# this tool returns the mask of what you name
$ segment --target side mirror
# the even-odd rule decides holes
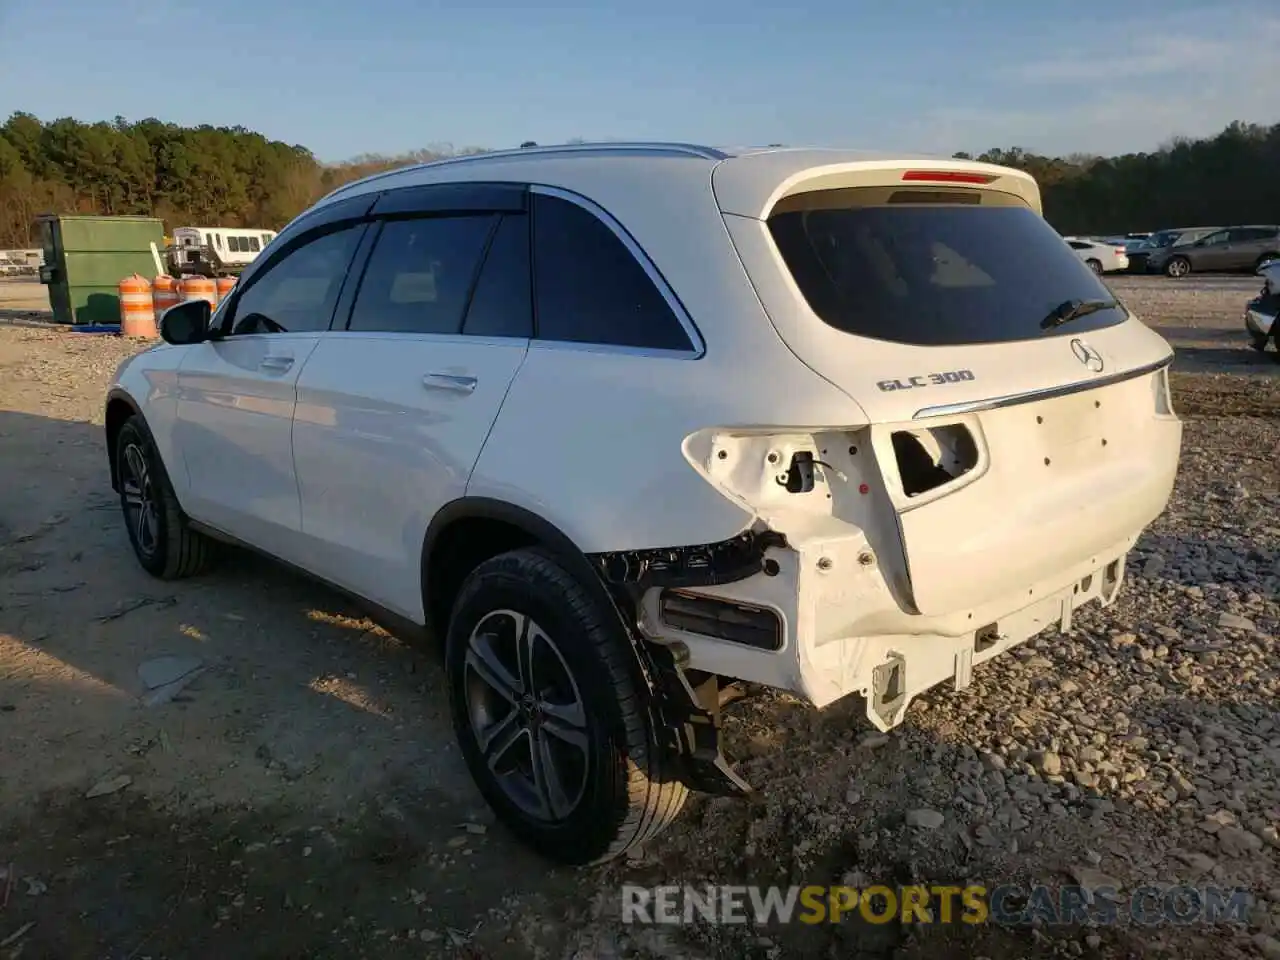
[[[163,340],[171,344],[188,345],[203,342],[209,338],[209,324],[212,313],[212,305],[206,300],[198,299],[181,303],[169,308],[162,314],[159,332]]]

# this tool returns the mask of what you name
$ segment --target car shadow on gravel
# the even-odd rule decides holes
[[[579,876],[550,866],[520,846],[492,821],[455,748],[439,656],[398,642],[332,592],[247,551],[227,549],[211,573],[178,583],[154,580],[137,567],[108,481],[102,427],[0,410],[0,740],[4,741],[0,798],[0,958],[15,950],[25,957],[352,956],[379,942],[378,956],[457,955],[506,899],[575,891]],[[189,659],[202,665],[192,681],[167,701],[148,706],[139,666],[162,656]]]

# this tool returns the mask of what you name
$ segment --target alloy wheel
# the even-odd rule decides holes
[[[495,610],[481,619],[468,638],[464,664],[464,689],[466,712],[482,759],[504,794],[528,817],[550,823],[566,820],[582,800],[589,776],[587,716],[583,698],[566,660],[552,637],[527,615],[509,609]]]
[[[159,522],[152,481],[145,452],[138,444],[129,444],[124,448],[121,466],[122,498],[127,521],[138,551],[148,558],[155,553],[159,542]]]

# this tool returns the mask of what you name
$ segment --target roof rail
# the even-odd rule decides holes
[[[631,153],[664,154],[702,158],[717,161],[726,159],[731,155],[713,147],[677,142],[612,141],[606,142],[534,146],[469,154],[409,165],[374,174],[338,187],[323,198],[327,200],[357,186],[413,171],[450,165],[521,156],[594,155],[613,153]]]

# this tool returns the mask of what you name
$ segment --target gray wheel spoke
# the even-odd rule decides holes
[[[542,730],[532,735],[532,765],[535,787],[540,798],[552,817],[558,819],[563,818],[572,808],[571,802],[565,791],[560,769],[548,738]]]
[[[518,713],[513,710],[480,734],[480,746],[490,770],[496,772],[500,763],[521,739],[528,741],[529,732],[522,722]]]
[[[535,647],[539,641],[545,639],[545,635],[531,618],[523,617],[519,627],[516,643],[516,650],[521,692],[536,694],[537,690],[534,679],[534,668],[533,664]]]
[[[466,665],[489,687],[504,699],[513,704],[517,703],[523,691],[520,679],[512,675],[495,654],[488,636],[473,637],[466,654]]]
[[[138,541],[146,550],[154,546],[154,538],[152,529],[153,509],[149,501],[144,500],[138,512],[136,533]]]
[[[546,734],[583,751],[587,751],[586,720],[585,713],[580,702],[569,704],[556,704],[542,700],[538,705],[543,717],[542,729]]]
[[[145,498],[148,485],[148,471],[143,454],[137,446],[131,444],[126,450],[126,457],[131,471],[139,489]]]

